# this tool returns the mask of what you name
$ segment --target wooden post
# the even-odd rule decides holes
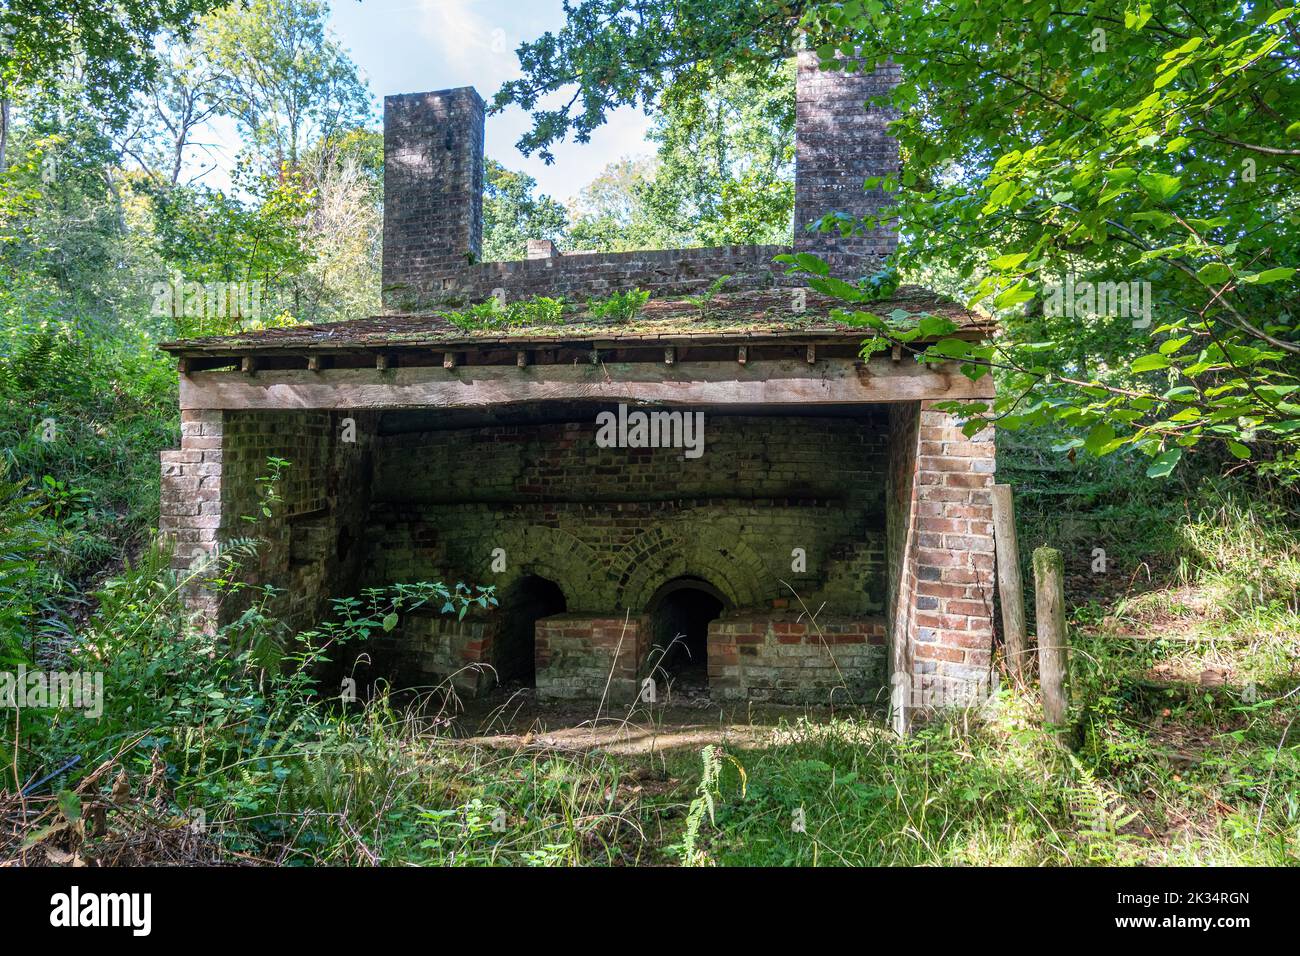
[[[1039,672],[1045,719],[1050,724],[1062,727],[1066,725],[1068,713],[1068,640],[1065,621],[1064,570],[1062,554],[1053,548],[1042,547],[1034,550],[1033,561],[1035,580]]]
[[[1007,664],[1013,679],[1024,680],[1028,649],[1022,577],[1014,515],[1012,488],[1006,484],[998,484],[993,486],[993,517],[998,583]]]

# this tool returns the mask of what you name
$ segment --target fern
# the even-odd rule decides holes
[[[439,313],[439,317],[466,331],[563,324],[564,306],[563,299],[537,296],[533,298],[503,305],[496,296],[463,310]]]
[[[1120,796],[1098,783],[1092,771],[1080,762],[1074,754],[1068,754],[1079,783],[1068,790],[1071,810],[1090,860],[1094,862],[1116,862],[1121,844],[1129,838],[1118,832],[1139,815],[1137,811],[1127,812]]]
[[[37,614],[42,581],[40,558],[50,542],[36,497],[27,493],[21,483],[9,481],[6,476],[7,468],[0,461],[0,668],[25,660],[24,640],[32,631],[32,623]]]
[[[606,320],[618,323],[628,323],[637,316],[650,298],[650,292],[640,289],[633,289],[628,291],[618,292],[602,300],[589,299],[587,305],[588,311],[591,317],[598,320]]]
[[[694,306],[699,312],[701,317],[707,316],[713,301],[725,285],[731,281],[732,275],[723,275],[716,278],[703,293],[697,296],[686,296],[684,300]]]
[[[0,357],[0,387],[4,394],[16,395],[39,391],[65,391],[69,384],[84,379],[88,368],[92,367],[91,350],[82,336],[66,325],[42,323],[18,333],[17,340],[9,345],[8,354]]]
[[[716,798],[720,797],[720,783],[724,757],[735,766],[740,777],[742,798],[746,792],[747,776],[743,767],[737,759],[712,743],[702,750],[703,773],[694,798],[689,806],[683,838],[680,848],[682,864],[688,866],[707,865],[711,862],[707,854],[698,847],[699,837],[706,813],[710,824],[715,823]]]

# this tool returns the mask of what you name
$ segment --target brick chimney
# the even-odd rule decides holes
[[[484,102],[472,86],[455,89],[385,97],[384,128],[384,220],[382,277],[384,305],[390,309],[414,308],[433,299],[453,294],[469,263],[481,256],[483,224],[482,199],[484,184]]]
[[[872,73],[820,70],[816,53],[801,50],[797,62],[795,251],[815,253],[830,263],[833,275],[850,280],[876,272],[897,246],[896,228],[887,224],[843,238],[837,233],[808,232],[805,228],[833,211],[855,216],[874,216],[888,201],[881,189],[863,190],[863,180],[899,171],[898,142],[886,132],[885,124],[895,117],[890,110],[867,104],[868,99],[888,92],[898,81],[898,67],[890,64]]]

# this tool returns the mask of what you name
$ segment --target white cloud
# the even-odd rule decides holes
[[[482,14],[484,4],[479,0],[422,0],[419,7],[418,28],[420,35],[432,43],[449,64],[459,69],[472,68],[475,75],[499,83],[517,73],[517,65],[512,54],[514,45],[504,25],[495,22]]]

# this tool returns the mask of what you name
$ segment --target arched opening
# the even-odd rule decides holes
[[[503,684],[513,682],[532,686],[535,680],[535,625],[539,619],[563,613],[567,610],[566,600],[559,586],[552,581],[537,575],[526,575],[507,591],[501,602],[502,622],[496,642],[495,665],[499,682]]]
[[[711,621],[721,616],[726,606],[723,596],[703,579],[688,576],[675,579],[662,586],[651,601],[648,610],[651,620],[651,645],[649,661],[657,674],[663,674],[676,693],[691,690],[708,690],[708,628]]]

